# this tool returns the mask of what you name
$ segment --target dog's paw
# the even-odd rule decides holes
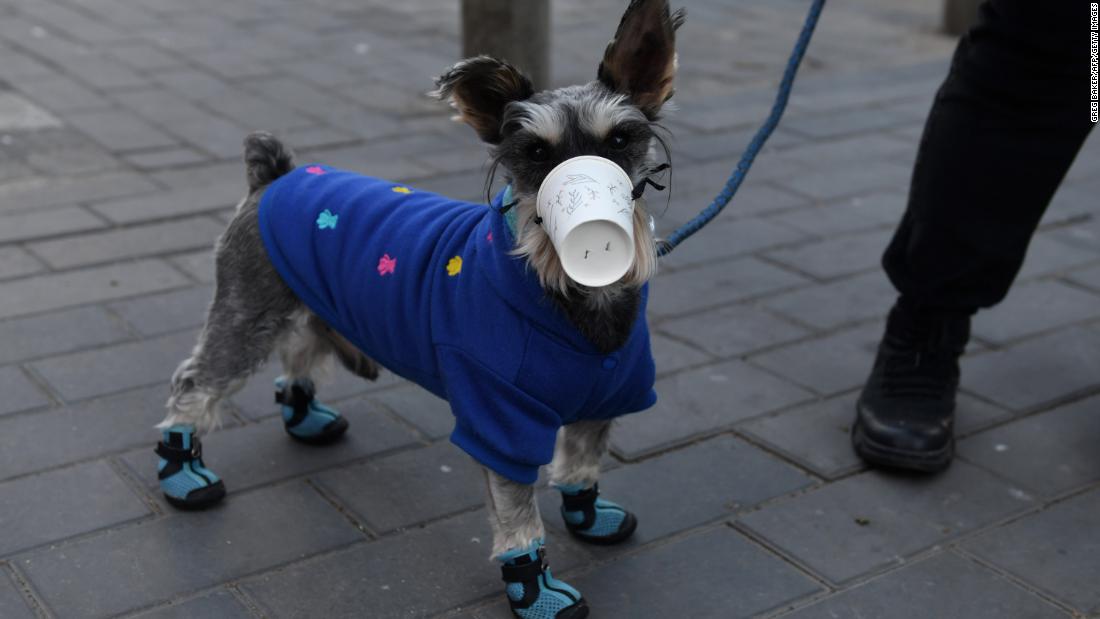
[[[213,472],[206,468],[202,460],[201,444],[192,427],[177,425],[164,430],[162,442],[158,443],[155,451],[160,457],[158,464],[158,474],[159,484],[168,502],[179,509],[192,510],[203,509],[220,501],[226,494],[224,483]]]
[[[577,486],[559,486],[562,496],[561,512],[567,528],[574,537],[589,543],[607,545],[619,543],[629,538],[634,532],[637,526],[637,520],[634,515],[617,504],[599,497],[598,483],[587,489]]]
[[[521,619],[583,619],[588,616],[588,606],[578,590],[553,577],[546,563],[542,539],[537,539],[527,548],[507,552],[497,557],[502,563],[502,577],[506,584],[505,592],[513,614]]]
[[[275,382],[276,389],[275,400],[281,405],[284,428],[291,437],[303,443],[314,445],[322,445],[331,443],[342,437],[348,428],[348,421],[336,411],[315,399],[315,389],[311,380],[298,380],[288,385],[286,378],[280,377]]]

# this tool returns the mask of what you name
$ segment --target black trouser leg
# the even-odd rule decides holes
[[[1049,202],[1092,126],[1089,117],[1089,1],[988,0],[981,7],[980,21],[958,44],[949,75],[937,94],[925,127],[912,179],[908,208],[883,258],[885,270],[903,298],[912,304],[934,310],[971,312],[1001,302],[1021,266],[1032,235]]]

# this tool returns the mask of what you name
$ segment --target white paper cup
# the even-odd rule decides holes
[[[632,184],[626,172],[614,162],[598,156],[580,156],[562,162],[548,174],[541,185],[537,198],[537,211],[544,229],[550,236],[566,274],[575,281],[589,287],[605,286],[620,280],[630,269],[634,263],[633,214]]]

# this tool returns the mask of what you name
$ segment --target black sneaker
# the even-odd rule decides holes
[[[954,423],[955,397],[959,382],[959,360],[969,338],[970,317],[968,313],[936,314],[917,311],[899,300],[889,314],[886,330],[871,373],[857,403],[857,416],[852,428],[852,442],[856,451],[867,463],[922,472],[936,472],[947,468],[954,455]]]

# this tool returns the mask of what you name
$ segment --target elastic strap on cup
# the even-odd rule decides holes
[[[632,193],[632,199],[636,201],[642,197],[647,185],[654,187],[658,191],[663,191],[666,187],[652,180],[652,176],[671,167],[668,163],[662,163],[652,170],[650,174],[645,177],[634,186]]]

